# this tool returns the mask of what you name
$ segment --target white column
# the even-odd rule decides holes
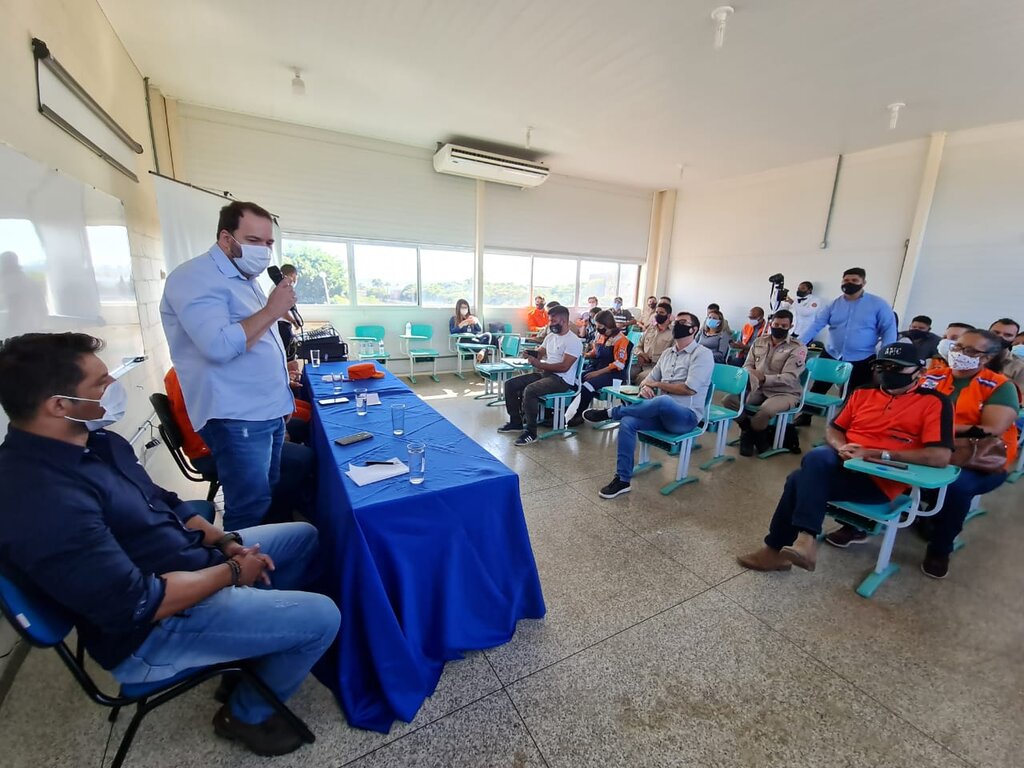
[[[485,182],[481,180],[476,180],[476,193],[474,255],[475,273],[474,304],[477,314],[481,319],[481,323],[487,323],[484,315],[483,294],[483,264],[484,242],[484,220]],[[484,324],[483,331],[488,330]]]

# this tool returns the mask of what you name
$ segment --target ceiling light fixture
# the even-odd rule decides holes
[[[731,6],[723,5],[714,9],[711,14],[711,19],[716,22],[714,46],[715,50],[719,50],[723,47],[727,22],[730,15],[734,13],[735,9]]]
[[[906,106],[906,104],[902,102],[895,102],[888,105],[887,109],[889,110],[889,130],[894,130],[897,126],[900,110]]]
[[[304,96],[306,91],[305,83],[301,76],[301,70],[295,67],[294,72],[294,76],[291,83],[292,92],[294,96]]]

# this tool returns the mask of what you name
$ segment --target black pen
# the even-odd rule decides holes
[[[364,464],[364,466],[381,465],[393,465],[396,463],[390,460],[386,461],[371,460],[367,460]]]

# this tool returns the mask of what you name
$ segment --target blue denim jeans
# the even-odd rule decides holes
[[[933,520],[932,532],[930,537],[929,550],[934,555],[942,556],[951,554],[957,537],[961,531],[972,501],[975,496],[989,493],[1003,484],[1008,476],[1006,472],[985,474],[962,468],[957,480],[948,487],[943,506]]]
[[[792,544],[800,532],[820,534],[828,501],[839,500],[867,503],[885,503],[888,498],[870,476],[844,469],[838,453],[828,445],[815,448],[804,455],[800,467],[787,477],[783,492],[771,521],[765,544],[776,550]]]
[[[280,418],[266,421],[254,421],[219,419],[210,420],[198,433],[210,449],[216,463],[218,478],[223,488],[225,501],[224,524],[226,529],[232,530],[259,525],[270,507],[273,489],[279,481],[281,451],[285,430],[284,420]]]
[[[315,662],[332,643],[340,624],[340,615],[335,603],[324,595],[293,590],[304,583],[307,568],[316,554],[317,530],[305,522],[253,527],[239,531],[246,545],[260,544],[261,551],[271,556],[277,568],[271,574],[271,588],[225,588],[188,609],[159,622],[139,648],[111,672],[121,684],[161,681],[187,670],[240,659],[255,659],[254,671],[284,701],[296,691]],[[232,713],[244,723],[260,723],[274,712],[254,688],[241,683],[235,690],[230,701]]]
[[[620,422],[618,432],[616,473],[622,481],[629,482],[632,476],[634,464],[634,456],[638,431],[650,430],[663,431],[678,434],[689,432],[697,426],[698,420],[693,410],[679,404],[669,396],[661,395],[639,403],[613,407],[610,411],[610,416]]]

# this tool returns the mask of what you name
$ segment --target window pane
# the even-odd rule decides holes
[[[588,296],[598,296],[599,306],[605,308],[610,306],[613,298],[617,295],[618,264],[611,262],[589,261],[580,261],[580,292],[581,302],[585,303]]]
[[[556,301],[565,306],[575,306],[576,272],[576,259],[559,259],[534,257],[533,272],[534,287],[533,291],[535,295],[543,295],[547,301]]]
[[[354,248],[356,285],[358,303],[364,305],[415,305],[417,301],[417,251],[415,247],[356,244]]]
[[[619,283],[619,289],[617,295],[623,298],[624,306],[631,307],[638,306],[637,297],[637,293],[639,282],[639,265],[633,264],[621,264],[621,269]]]
[[[422,289],[422,307],[454,307],[458,299],[466,299],[472,306],[473,300],[474,266],[473,251],[437,250],[420,249],[420,273]]]
[[[490,253],[484,253],[484,305],[495,307],[521,307],[533,305],[530,293],[530,257]]]
[[[282,245],[282,261],[296,267],[298,278],[295,288],[298,304],[350,304],[347,244],[329,241],[299,240],[283,238]]]

